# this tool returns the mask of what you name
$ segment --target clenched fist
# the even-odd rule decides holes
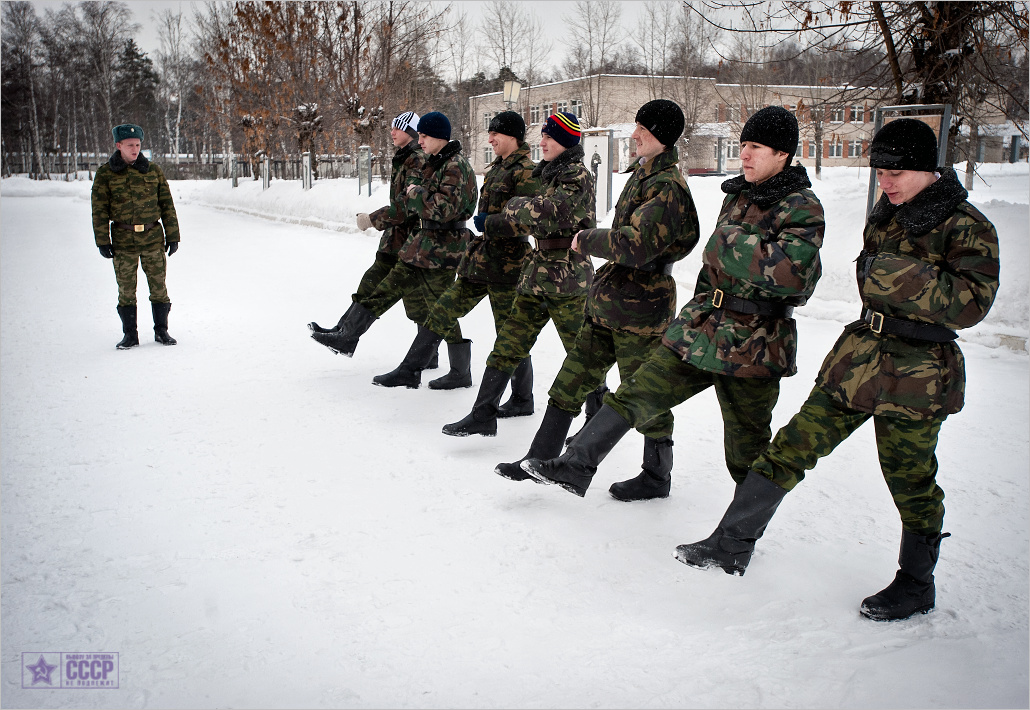
[[[373,227],[369,214],[365,213],[358,213],[356,217],[357,226],[360,231],[365,231]]]

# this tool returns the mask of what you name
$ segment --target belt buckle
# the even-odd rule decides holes
[[[145,230],[145,225],[143,224],[135,224],[133,227],[134,232],[139,233],[144,232]]]
[[[878,335],[881,333],[884,321],[884,317],[883,314],[873,311],[869,311],[869,320],[870,328],[873,333]]]
[[[724,293],[721,289],[716,289],[713,294],[713,307],[717,309],[721,308],[723,303]]]

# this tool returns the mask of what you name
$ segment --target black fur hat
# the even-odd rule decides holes
[[[488,131],[502,134],[514,137],[520,142],[524,141],[525,137],[525,122],[521,115],[513,111],[505,111],[494,116],[489,123]]]
[[[744,125],[739,138],[740,142],[754,142],[788,153],[788,158],[786,162],[789,165],[795,155],[799,138],[798,124],[794,114],[780,106],[773,105],[761,109],[751,116]]]
[[[933,172],[937,169],[938,144],[936,135],[932,128],[922,121],[910,118],[899,118],[888,123],[881,128],[874,137],[869,149],[869,164],[873,169],[906,170]]]
[[[663,99],[657,99],[648,102],[641,106],[635,117],[635,121],[648,130],[659,142],[668,147],[673,146],[682,134],[685,122],[683,112],[675,102]]]

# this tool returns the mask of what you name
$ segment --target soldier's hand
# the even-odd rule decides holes
[[[856,271],[859,279],[864,279],[868,277],[873,263],[878,255],[877,253],[863,250],[856,260]]]
[[[580,230],[574,235],[572,243],[570,247],[573,251],[579,251],[579,242],[580,236],[587,230]]]
[[[105,258],[109,259],[113,259],[114,253],[112,245],[100,245],[98,248],[101,255]]]
[[[166,245],[167,256],[171,256],[178,250],[179,243],[174,241],[172,242],[168,242]]]
[[[473,217],[473,221],[476,228],[482,234],[485,230],[485,224],[486,214],[478,214]]]
[[[362,231],[365,231],[373,227],[369,214],[365,213],[358,213],[356,216],[356,221],[358,229]]]

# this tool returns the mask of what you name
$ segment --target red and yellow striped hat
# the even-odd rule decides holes
[[[559,112],[548,117],[547,121],[541,129],[541,134],[546,134],[563,146],[568,148],[579,143],[581,138],[581,127],[576,115],[568,112]]]

